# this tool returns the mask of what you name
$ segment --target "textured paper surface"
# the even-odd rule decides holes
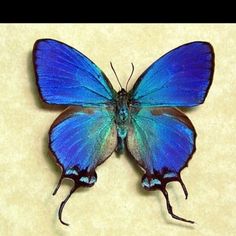
[[[0,168],[1,177],[0,186],[0,235],[80,235],[104,235],[113,236],[120,235],[145,236],[168,235],[236,235],[236,147],[235,143],[236,109],[236,25],[210,25],[148,24],[138,25],[134,24],[122,25],[77,24],[23,25],[0,25],[0,87],[1,91],[0,142],[1,151]],[[55,197],[51,195],[60,175],[60,169],[48,155],[47,133],[51,124],[64,108],[46,105],[41,102],[36,86],[33,71],[31,54],[34,42],[41,38],[53,38],[64,42],[78,49],[90,58],[107,74],[115,88],[119,88],[108,62],[112,61],[123,86],[131,72],[131,61],[136,67],[130,86],[145,69],[155,60],[168,51],[185,43],[198,40],[210,42],[214,46],[216,56],[214,80],[205,104],[187,112],[197,131],[197,151],[182,175],[189,192],[189,198],[186,202],[179,183],[170,183],[168,188],[175,213],[188,219],[195,220],[197,224],[191,225],[176,221],[167,214],[163,196],[158,192],[147,192],[140,187],[141,172],[134,163],[125,156],[118,158],[114,155],[97,169],[98,181],[93,188],[77,190],[64,209],[64,220],[70,223],[70,227],[63,226],[57,219],[58,206],[68,193],[72,185],[70,181],[65,181]]]

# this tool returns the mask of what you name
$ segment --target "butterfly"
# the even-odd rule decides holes
[[[96,167],[104,162],[115,151],[122,154],[126,149],[144,172],[141,182],[142,187],[148,191],[157,190],[161,191],[165,199],[168,212],[174,219],[190,223],[195,222],[183,218],[173,213],[166,186],[171,181],[179,182],[187,199],[188,193],[180,173],[188,164],[195,150],[196,132],[193,125],[186,115],[178,107],[193,107],[203,103],[213,80],[214,66],[214,50],[210,43],[198,41],[185,44],[169,52],[156,61],[142,73],[131,90],[127,92],[127,86],[135,68],[132,63],[132,72],[124,89],[121,85],[111,63],[111,66],[121,87],[120,91],[116,92],[106,76],[93,62],[80,52],[64,43],[51,39],[40,39],[35,42],[33,50],[33,62],[37,84],[42,100],[49,104],[67,105],[68,106],[53,123],[49,132],[49,147],[58,164],[62,169],[61,177],[53,194],[55,195],[60,186],[63,179],[68,178],[73,180],[74,184],[69,194],[61,204],[58,213],[59,220],[65,225],[70,225],[62,220],[62,211],[67,201],[78,187],[92,187],[97,180]]]

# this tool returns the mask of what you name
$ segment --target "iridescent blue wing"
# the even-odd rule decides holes
[[[71,195],[78,187],[83,186],[91,187],[96,182],[97,176],[95,170],[95,168],[107,159],[115,149],[117,145],[117,138],[116,127],[114,121],[114,112],[106,108],[92,109],[94,108],[83,108],[76,106],[78,107],[70,107],[63,112],[54,122],[50,130],[50,148],[58,163],[63,169],[62,176],[54,193],[56,193],[60,185],[63,178],[70,178],[74,180],[74,187],[66,199],[61,204],[59,212],[59,218],[62,223],[65,224],[61,219],[62,210],[66,202]]]
[[[195,42],[183,45],[169,52],[156,61],[142,74],[135,84],[133,89],[129,92],[130,98],[133,104],[137,104],[143,106],[153,107],[158,106],[165,106],[176,107],[174,106],[190,107],[198,105],[204,102],[206,96],[209,88],[212,82],[214,67],[214,54],[212,46],[206,42]]]
[[[79,51],[63,43],[50,39],[37,40],[34,46],[33,53],[33,58],[38,87],[42,98],[46,103],[53,104],[77,105],[90,106],[102,106],[105,104],[112,102],[116,94],[109,81],[104,74],[95,64]]]
[[[168,195],[165,189],[166,184],[170,181],[180,181],[187,198],[187,191],[180,176],[181,170],[186,167],[188,162],[195,150],[195,142],[196,134],[193,126],[190,120],[180,111],[174,108],[162,108],[132,108],[131,113],[131,125],[128,133],[127,144],[128,150],[146,172],[142,179],[142,186],[148,190],[153,190],[157,189],[161,190],[166,198],[168,211],[174,218],[191,223],[193,222],[184,219],[173,214],[172,209],[169,202]]]

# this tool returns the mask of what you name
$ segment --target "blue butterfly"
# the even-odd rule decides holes
[[[195,150],[196,132],[190,120],[177,107],[193,107],[203,103],[205,99],[212,82],[214,69],[214,52],[212,46],[206,42],[194,42],[183,45],[169,52],[156,61],[142,74],[129,92],[121,86],[121,90],[117,94],[105,74],[89,59],[79,51],[61,42],[50,39],[43,39],[36,41],[33,51],[33,59],[38,88],[43,101],[49,104],[68,105],[69,107],[53,122],[49,134],[49,146],[58,163],[62,168],[62,174],[58,184],[53,194],[55,195],[61,184],[63,178],[69,178],[74,181],[74,185],[66,199],[61,203],[58,215],[62,224],[69,225],[62,220],[62,211],[66,203],[74,191],[79,187],[92,187],[97,180],[96,167],[104,162],[114,151],[123,152],[126,148],[144,172],[141,184],[145,190],[160,190],[165,197],[168,213],[175,219],[190,223],[195,223],[174,214],[170,203],[166,186],[171,181],[177,181],[181,184],[187,200],[188,193],[180,175],[181,170],[186,167]]]

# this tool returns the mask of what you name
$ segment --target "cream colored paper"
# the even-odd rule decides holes
[[[126,24],[121,25],[111,24],[39,24],[31,25],[20,24],[18,25],[0,25],[0,87],[1,91],[0,140],[0,172],[1,176],[0,187],[0,235],[45,235],[112,236],[192,235],[236,235],[236,129],[236,25],[160,24]],[[214,46],[216,56],[214,80],[205,103],[201,106],[186,113],[197,129],[197,150],[188,167],[181,173],[189,192],[189,198],[187,202],[178,183],[169,184],[168,188],[175,213],[188,219],[195,220],[197,224],[191,225],[176,221],[168,215],[162,194],[158,192],[147,192],[139,186],[142,173],[134,163],[125,156],[118,158],[114,155],[97,169],[98,181],[93,188],[77,190],[64,209],[63,219],[70,223],[70,227],[63,226],[57,219],[58,206],[68,193],[72,185],[70,181],[65,181],[55,197],[51,195],[60,175],[60,169],[48,155],[47,133],[52,122],[62,111],[61,107],[45,105],[41,101],[36,86],[33,70],[31,53],[34,42],[41,38],[53,38],[64,42],[78,49],[90,58],[105,72],[116,89],[119,88],[108,62],[112,61],[123,86],[131,72],[131,61],[136,67],[130,86],[134,83],[140,74],[155,60],[168,51],[185,43],[198,40],[210,42]]]

